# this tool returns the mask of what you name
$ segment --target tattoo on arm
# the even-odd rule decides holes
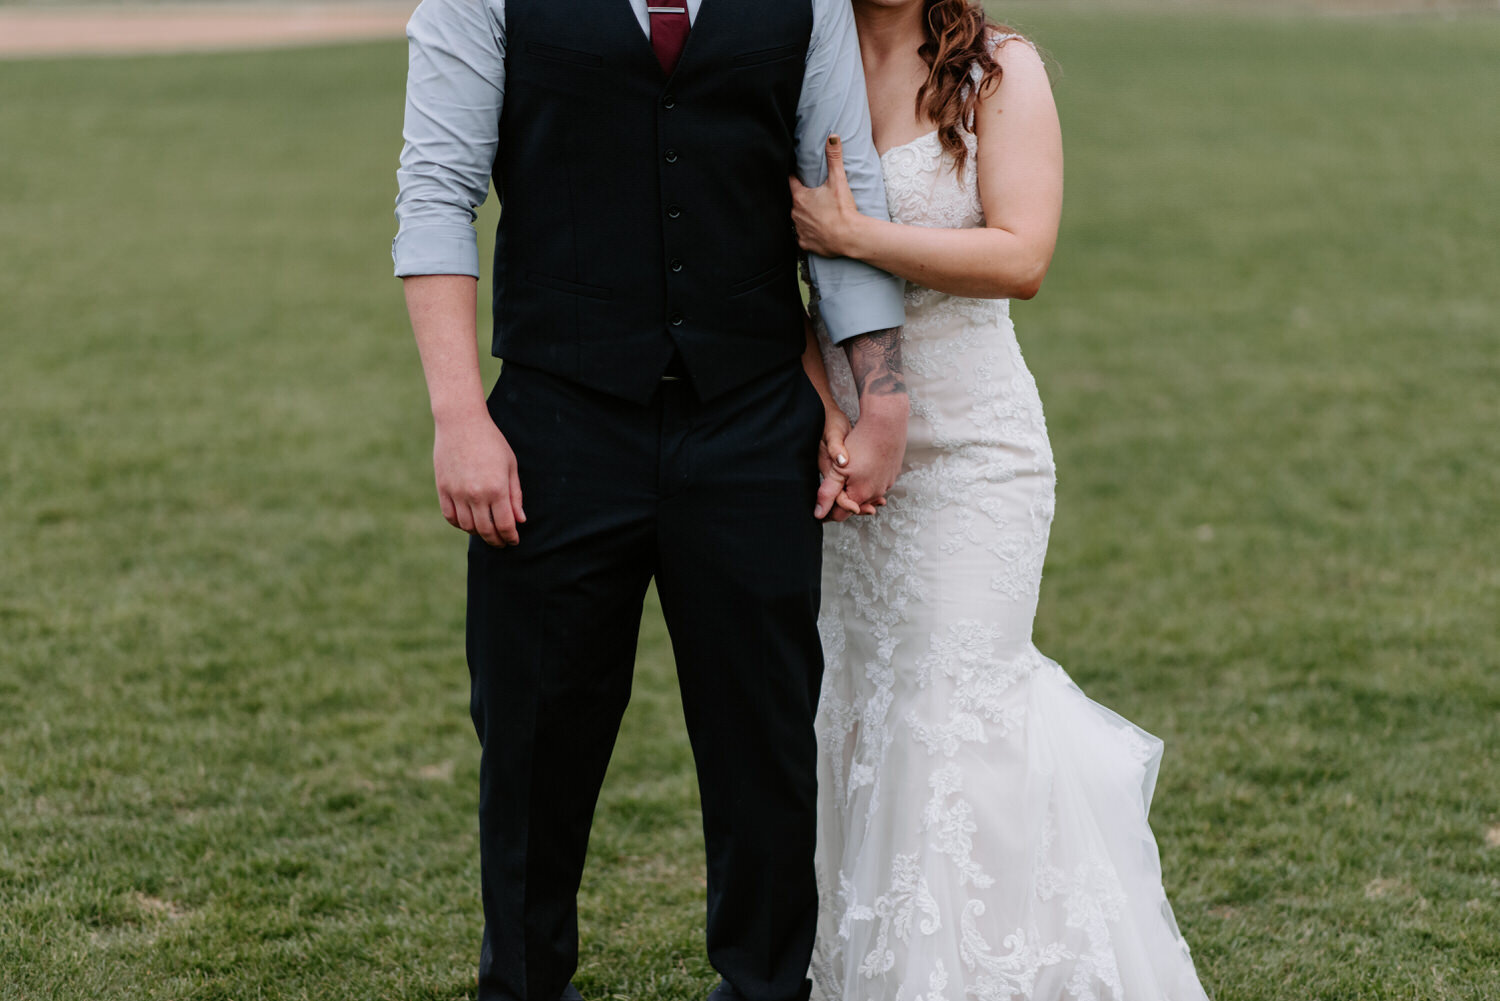
[[[907,394],[903,378],[900,340],[901,328],[894,327],[870,332],[847,340],[843,344],[860,396]]]

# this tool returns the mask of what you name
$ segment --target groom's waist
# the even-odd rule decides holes
[[[804,344],[799,307],[783,320],[767,316],[766,323],[753,334],[723,331],[683,317],[681,323],[663,322],[641,326],[624,325],[608,315],[608,306],[595,310],[581,310],[571,318],[563,312],[540,316],[523,309],[509,314],[497,311],[493,349],[495,356],[527,365],[606,393],[643,403],[651,398],[664,376],[689,380],[700,399],[710,399],[801,355]]]
[[[795,246],[771,237],[734,243],[706,243],[694,254],[648,233],[602,245],[568,230],[525,239],[534,232],[512,220],[497,245],[494,291],[494,353],[626,398],[648,400],[662,375],[679,375],[691,380],[700,398],[709,398],[801,353],[804,344],[803,307],[795,269]]]

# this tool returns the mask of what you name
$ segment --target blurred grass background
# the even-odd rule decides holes
[[[463,539],[441,522],[432,493],[425,394],[388,255],[405,52],[395,43],[267,53],[0,64],[0,981],[0,999],[468,999],[480,926],[474,822],[476,762],[462,655]],[[1047,288],[1014,311],[1050,417],[1062,482],[1036,640],[1094,696],[1167,740],[1154,814],[1169,891],[1209,991],[1218,999],[1480,999],[1500,996],[1500,345],[1499,18],[1330,19],[1022,2],[995,8],[1051,53],[1070,157],[1065,231]],[[636,692],[598,814],[582,899],[585,997],[690,1001],[715,982],[702,954],[702,864],[693,778],[663,629],[652,611],[643,632]]]

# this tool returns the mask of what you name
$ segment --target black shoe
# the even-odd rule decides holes
[[[560,997],[559,1001],[583,1001],[581,994],[574,985],[570,982],[566,987]]]
[[[743,1001],[743,998],[727,981],[721,980],[720,984],[709,995],[707,1001]],[[802,989],[797,997],[797,1001],[807,1001],[810,993],[811,981],[804,981]]]

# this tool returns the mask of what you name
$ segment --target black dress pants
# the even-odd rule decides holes
[[[814,871],[816,746],[812,724],[823,666],[817,630],[822,529],[811,513],[817,484],[816,451],[823,424],[822,405],[798,364],[782,368],[703,404],[685,382],[667,381],[644,407],[596,392],[538,370],[507,364],[489,400],[490,413],[516,453],[527,516],[517,547],[494,549],[475,537],[470,544],[467,641],[472,716],[481,744],[480,832],[485,927],[479,974],[479,1001],[556,1001],[577,967],[577,896],[594,808],[629,694],[644,593],[654,576],[671,639],[700,786],[707,853],[707,944],[710,962],[745,1001],[805,1000],[817,906]]]

